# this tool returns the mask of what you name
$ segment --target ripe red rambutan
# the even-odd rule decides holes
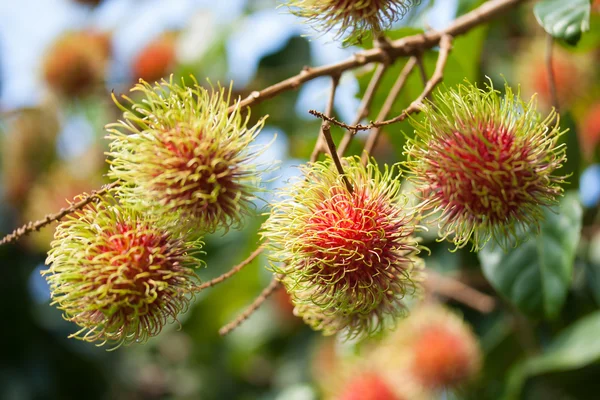
[[[274,271],[282,276],[282,280],[295,305],[295,314],[302,317],[312,328],[328,335],[343,331],[349,337],[373,335],[404,312],[402,298],[416,290],[421,260],[416,255],[420,250],[413,236],[415,226],[411,215],[405,212],[406,199],[400,192],[400,183],[392,168],[381,172],[373,162],[364,167],[357,158],[345,158],[345,175],[355,188],[351,194],[330,161],[313,163],[303,167],[303,179],[281,191],[283,200],[274,204],[270,216],[263,227],[262,237],[266,238]]]
[[[58,94],[68,98],[86,95],[97,90],[104,80],[108,55],[111,51],[107,51],[107,40],[105,35],[94,32],[87,32],[69,32],[60,37],[48,50],[43,65],[43,75],[46,82],[51,89]]]
[[[430,102],[424,105],[421,121],[411,119],[416,135],[407,142],[406,151],[409,160],[404,164],[410,172],[420,201],[418,208],[426,217],[435,214],[440,227],[441,240],[451,237],[458,249],[470,241],[475,250],[480,250],[491,238],[503,247],[514,245],[521,239],[521,233],[531,228],[539,230],[539,222],[543,217],[542,207],[555,204],[562,191],[563,176],[553,175],[565,160],[565,146],[557,144],[561,133],[557,115],[553,112],[544,120],[536,110],[535,100],[525,103],[507,86],[503,99],[493,87],[481,89],[469,84],[443,92],[438,92],[435,103]]]
[[[593,61],[589,54],[571,53],[556,45],[553,50],[552,67],[555,85],[560,109],[566,109],[585,93],[589,86],[593,72]],[[524,95],[530,97],[537,93],[540,107],[544,110],[550,110],[553,105],[549,76],[546,60],[546,44],[544,40],[537,39],[526,45],[516,59],[516,78]]]
[[[187,240],[185,232],[175,233],[174,227],[163,225],[163,220],[123,207],[111,196],[106,196],[71,215],[58,225],[46,262],[50,267],[42,273],[49,283],[53,301],[64,313],[65,319],[78,325],[82,328],[70,336],[87,341],[119,345],[145,341],[158,334],[169,320],[176,320],[178,314],[186,310],[199,280],[193,269],[202,263],[193,256],[198,253],[201,242]]]
[[[416,393],[424,393],[451,388],[456,388],[469,382],[476,376],[480,369],[482,356],[477,339],[467,324],[458,316],[445,307],[430,304],[418,307],[411,312],[411,316],[399,324],[396,330],[389,335],[372,353],[371,361],[373,366],[391,385],[400,384],[408,385]]]
[[[159,37],[148,44],[145,48],[141,50],[135,58],[132,65],[132,72],[135,79],[141,79],[148,82],[154,82],[166,77],[170,74],[176,60],[176,55],[175,46],[177,37],[175,33],[170,32]]]
[[[346,386],[340,395],[336,397],[336,400],[404,400],[395,393],[387,382],[380,376],[376,374],[367,372],[359,376],[354,377]]]

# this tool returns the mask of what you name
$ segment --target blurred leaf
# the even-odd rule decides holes
[[[564,371],[581,368],[596,361],[600,360],[600,342],[597,337],[600,330],[600,310],[581,319],[560,333],[548,347],[543,354],[529,359],[513,367],[510,376],[507,389],[506,399],[517,399],[527,378],[537,375],[553,372]]]
[[[590,0],[544,0],[537,3],[534,7],[534,13],[539,24],[552,36],[557,39],[563,39],[568,43],[575,46],[579,41],[583,32],[588,31],[590,26],[590,17],[591,9]]]
[[[545,217],[539,235],[531,238],[521,245],[506,252],[497,246],[486,246],[479,254],[484,274],[494,288],[524,312],[534,316],[544,316],[551,319],[558,315],[564,303],[571,282],[576,249],[580,236],[582,216],[582,207],[576,195],[570,192],[563,199],[558,210],[545,209]]]
[[[600,45],[600,14],[592,13],[590,17],[590,28],[588,32],[584,35],[582,35],[581,39],[577,45],[576,51],[580,52],[592,51],[597,49]]]
[[[559,144],[566,144],[566,153],[567,159],[558,173],[562,175],[567,175],[568,177],[567,181],[570,189],[574,189],[578,188],[581,174],[583,169],[582,150],[581,151],[578,131],[579,129],[571,113],[562,113],[560,124],[563,130],[568,129],[568,131],[560,137]]]

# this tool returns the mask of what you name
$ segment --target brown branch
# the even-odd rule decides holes
[[[239,326],[255,312],[265,301],[268,297],[272,294],[280,287],[281,283],[275,276],[271,282],[252,303],[251,305],[234,320],[223,327],[219,330],[219,334],[223,336],[228,334]]]
[[[222,282],[231,277],[248,265],[264,250],[264,243],[255,250],[243,261],[234,267],[229,271],[217,277],[194,288],[194,291],[200,291],[207,288],[214,286]]]
[[[418,62],[418,58],[413,56],[408,61],[402,70],[387,97],[377,117],[377,120],[384,120],[388,115],[395,101],[405,84],[410,74]],[[363,164],[367,163],[369,155],[372,151],[376,144],[381,131],[381,127],[376,127],[372,129],[366,142],[362,157]]]
[[[378,65],[371,79],[360,104],[355,119],[351,125],[356,125],[360,123],[362,119],[368,116],[370,107],[376,92],[389,66],[390,65],[382,63]],[[346,152],[348,147],[356,133],[356,131],[351,130],[347,130],[339,144],[338,150],[338,154],[341,158]]]
[[[335,99],[336,92],[339,82],[340,77],[335,75],[332,79],[332,85],[328,102],[326,108],[325,115],[329,116],[333,115]],[[314,149],[309,160],[314,163],[318,158],[321,153],[327,150],[324,146],[323,141],[324,133],[322,124],[318,138]]]
[[[338,172],[342,177],[342,179],[349,193],[353,194],[353,188],[348,178],[345,174],[339,157],[336,150],[335,144],[331,135],[330,129],[330,125],[327,121],[323,121],[322,128],[323,134],[326,140],[330,153],[335,165]]]
[[[388,46],[383,46],[358,52],[351,57],[340,62],[314,68],[306,67],[298,74],[264,89],[260,91],[254,91],[247,97],[229,108],[230,113],[237,107],[245,107],[254,105],[278,95],[283,92],[296,89],[305,83],[318,77],[340,75],[345,71],[371,63],[391,63],[400,57],[413,56],[439,45],[442,38],[447,35],[455,37],[461,35],[482,24],[511,8],[525,2],[527,0],[489,0],[476,9],[456,19],[449,27],[441,31],[433,31],[406,37],[390,42]]]
[[[410,106],[406,109],[398,116],[389,120],[372,122],[367,125],[349,125],[327,116],[315,110],[309,110],[309,113],[333,124],[349,130],[370,130],[374,128],[393,124],[404,120],[411,114],[416,113],[421,111],[422,102],[443,79],[443,73],[451,48],[451,44],[452,38],[447,35],[440,40],[440,53],[436,64],[436,68],[432,76],[427,82],[423,91],[416,100],[413,101]]]
[[[0,245],[8,244],[34,231],[38,231],[42,228],[56,221],[60,220],[69,214],[81,209],[109,191],[115,187],[121,182],[116,181],[104,186],[101,190],[94,191],[78,202],[74,203],[70,206],[66,208],[62,208],[58,213],[50,214],[46,215],[43,219],[34,222],[30,222],[15,230],[11,233],[7,235],[0,240]]]
[[[316,161],[321,151],[321,138],[324,138],[327,145],[328,152],[335,164],[337,171],[341,175],[345,185],[349,192],[353,192],[352,186],[344,172],[340,159],[337,152],[335,144],[330,131],[330,124],[324,120],[321,126],[320,134],[311,157],[311,162]],[[339,82],[340,76],[332,76],[332,86],[326,112],[326,115],[332,116],[336,90]]]
[[[546,50],[546,59],[547,77],[551,95],[552,103],[557,112],[559,111],[559,102],[556,84],[556,79],[554,70],[553,65],[553,56],[554,38],[549,34],[547,35]]]
[[[466,305],[471,308],[483,313],[487,313],[492,312],[496,305],[496,301],[492,296],[482,293],[458,280],[438,273],[428,268],[425,286],[431,291],[435,292],[444,297],[457,301]]]

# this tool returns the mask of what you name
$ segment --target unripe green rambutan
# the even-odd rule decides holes
[[[107,126],[111,140],[109,153],[111,168],[108,176],[123,182],[120,192],[121,201],[142,209],[149,209],[158,214],[175,213],[181,216],[181,222],[189,223],[199,232],[211,232],[220,227],[226,228],[240,224],[259,188],[261,170],[254,162],[261,150],[251,145],[264,123],[264,118],[252,127],[248,127],[249,115],[243,117],[238,106],[229,114],[228,109],[230,100],[229,93],[222,89],[218,91],[208,91],[194,82],[193,86],[178,85],[164,80],[154,86],[142,81],[131,90],[142,93],[146,98],[137,102],[125,97],[131,104],[132,111],[122,108],[124,120]]]
[[[535,98],[526,104],[507,86],[503,99],[492,86],[482,90],[469,83],[445,92],[438,92],[435,104],[427,102],[424,106],[422,121],[411,119],[416,136],[408,141],[406,148],[408,159],[405,165],[411,173],[420,200],[419,209],[427,215],[438,213],[441,239],[451,237],[457,248],[465,246],[471,240],[474,250],[480,250],[491,238],[503,247],[508,247],[518,241],[521,232],[531,228],[539,230],[539,222],[543,217],[542,207],[554,205],[563,191],[560,185],[565,177],[554,174],[565,160],[565,146],[557,144],[561,130],[554,110],[544,121],[536,110]]]
[[[420,4],[420,0],[288,0],[287,4],[290,8],[292,13],[308,20],[320,32],[337,31],[336,38],[344,36],[344,44],[350,44],[359,41],[366,35],[371,32],[377,35],[387,28],[395,21],[406,14],[411,7]]]
[[[202,263],[194,257],[198,252],[202,242],[187,240],[185,233],[174,233],[174,229],[165,226],[155,218],[121,206],[112,196],[106,196],[71,215],[58,225],[46,262],[50,267],[43,272],[50,286],[53,302],[63,311],[66,319],[79,325],[81,329],[70,336],[87,341],[119,345],[145,341],[150,337],[157,335],[169,320],[175,320],[179,313],[186,310],[199,280],[193,269]]]
[[[343,331],[349,338],[373,335],[404,312],[402,301],[404,295],[416,292],[421,260],[416,256],[420,249],[414,236],[415,226],[412,216],[405,212],[406,199],[400,192],[400,183],[393,167],[381,172],[373,162],[364,167],[357,158],[345,158],[345,175],[354,187],[353,193],[349,192],[331,161],[311,163],[303,167],[303,178],[282,191],[282,200],[273,205],[271,214],[263,227],[262,236],[266,239],[274,272],[279,274],[295,306],[294,312],[313,328],[329,335]]]

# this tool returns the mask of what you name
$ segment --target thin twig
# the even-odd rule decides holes
[[[501,13],[526,1],[527,0],[489,0],[474,10],[456,19],[449,27],[441,31],[433,31],[406,37],[390,42],[388,46],[383,46],[358,52],[351,57],[340,62],[314,68],[306,67],[298,74],[264,89],[260,91],[254,91],[247,97],[229,108],[230,113],[237,107],[245,107],[253,105],[274,97],[283,92],[296,89],[306,82],[322,76],[340,75],[345,71],[375,62],[382,63],[391,63],[400,57],[413,56],[439,45],[442,38],[447,35],[455,37],[466,33],[475,27],[485,23]]]
[[[421,79],[424,85],[426,85],[428,80],[427,75],[423,61],[422,54],[420,54],[416,56],[416,60],[419,70]]]
[[[423,91],[417,99],[412,102],[410,106],[406,109],[398,116],[389,120],[372,122],[367,125],[349,125],[327,116],[315,110],[309,110],[309,113],[317,117],[325,120],[333,124],[349,130],[370,130],[374,128],[393,124],[404,120],[411,114],[416,113],[421,111],[422,102],[443,79],[443,73],[451,48],[452,37],[448,35],[444,35],[440,42],[440,51],[436,65],[436,69],[431,77],[427,82]]]
[[[444,78],[444,68],[448,60],[448,56],[452,47],[452,36],[444,35],[440,42],[440,51],[434,73],[428,81],[419,97],[411,103],[409,107],[396,117],[383,121],[376,121],[366,125],[349,125],[327,116],[320,112],[315,110],[309,110],[308,112],[316,117],[348,130],[365,131],[378,127],[394,124],[398,122],[403,121],[411,114],[421,111],[422,102]]]
[[[223,336],[227,335],[233,330],[239,326],[255,312],[264,302],[264,301],[280,287],[281,283],[275,276],[271,282],[252,303],[247,309],[234,320],[223,327],[219,330],[219,334]]]
[[[428,289],[441,295],[464,304],[471,308],[483,313],[487,313],[492,312],[496,305],[496,301],[492,296],[482,293],[458,280],[447,276],[442,275],[428,268],[427,275],[426,285]]]
[[[255,250],[243,261],[234,267],[229,271],[217,277],[194,288],[194,291],[200,291],[207,288],[214,286],[222,282],[231,277],[248,265],[264,250],[264,243]]]
[[[395,101],[405,84],[410,74],[418,62],[418,58],[413,56],[408,61],[402,70],[387,97],[377,117],[377,120],[382,120],[386,119]],[[363,164],[367,164],[368,158],[375,146],[381,131],[381,127],[376,127],[372,129],[366,142],[362,157]]]
[[[338,76],[332,76],[332,86],[330,91],[330,95],[326,107],[325,115],[329,116],[333,115],[335,99],[336,91],[339,83],[340,77]],[[318,158],[321,153],[327,150],[327,147],[325,147],[323,141],[324,135],[323,128],[323,124],[322,124],[316,145],[310,158],[310,162],[315,162]]]
[[[42,228],[56,221],[60,220],[69,214],[81,209],[93,201],[97,200],[101,196],[105,194],[119,184],[119,181],[115,181],[105,186],[102,189],[93,191],[81,200],[66,208],[62,208],[58,213],[50,214],[46,215],[43,219],[34,222],[30,222],[15,230],[11,233],[3,237],[0,241],[0,245],[8,244],[34,231],[38,231]]]
[[[342,179],[349,193],[353,194],[353,188],[348,178],[345,174],[339,157],[336,150],[335,144],[331,135],[330,129],[330,125],[327,121],[323,121],[322,128],[323,134],[326,140],[329,150],[331,156],[338,172],[342,177]]]
[[[352,124],[353,125],[359,124],[363,118],[368,116],[370,107],[379,86],[389,66],[388,64],[382,64],[384,63],[378,65],[371,79],[360,104],[355,119]],[[351,130],[347,130],[339,144],[338,149],[338,154],[341,158],[346,152],[348,147],[356,133],[356,131]]]
[[[559,109],[559,102],[556,84],[556,79],[554,70],[553,65],[553,56],[554,38],[549,34],[547,35],[546,50],[546,63],[548,83],[550,90],[552,105],[558,113]]]

